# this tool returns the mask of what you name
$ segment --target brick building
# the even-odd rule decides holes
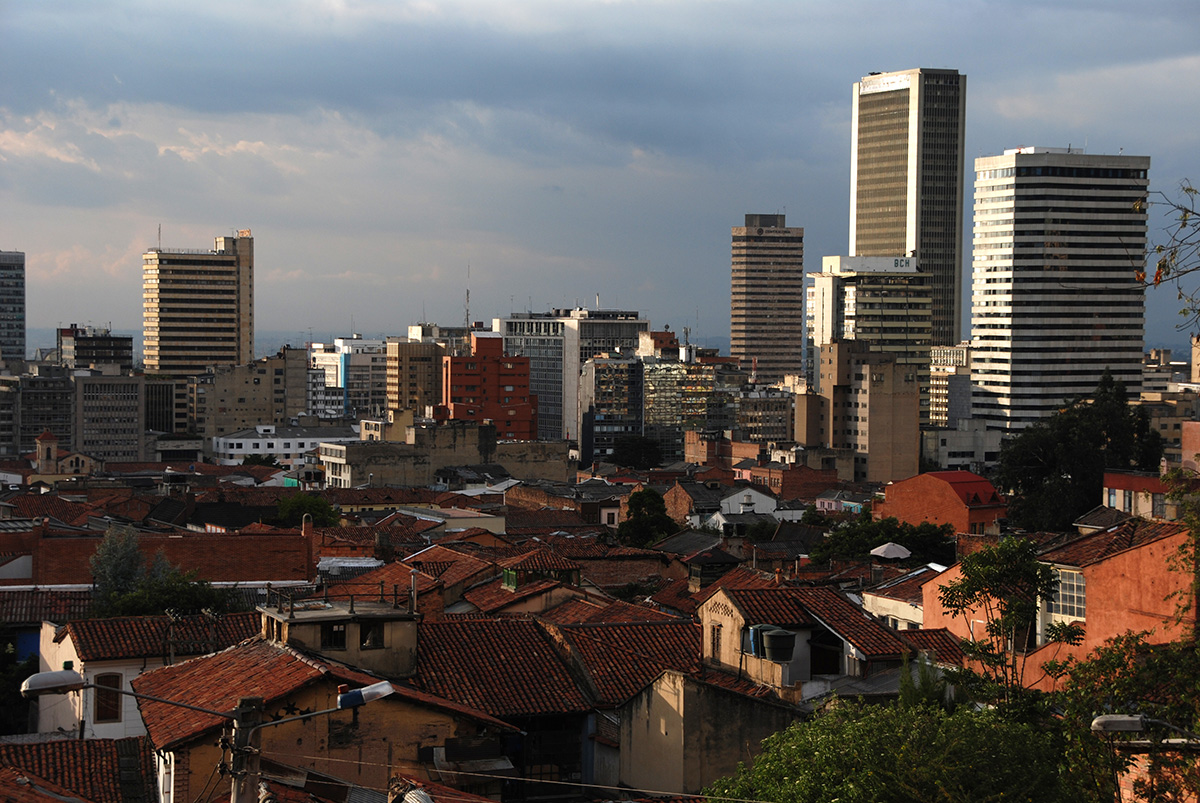
[[[447,355],[442,358],[441,404],[435,410],[435,418],[493,422],[497,431],[497,437],[503,440],[537,440],[537,397],[530,393],[530,361],[528,357],[508,355],[504,350],[503,337],[498,333],[471,332],[471,353],[464,355]]]
[[[952,524],[958,533],[982,534],[995,529],[997,520],[1006,516],[1006,503],[989,481],[969,471],[945,471],[922,474],[888,485],[885,490],[885,499],[874,503],[873,517],[878,520],[890,517],[915,525],[927,522],[935,524]]]

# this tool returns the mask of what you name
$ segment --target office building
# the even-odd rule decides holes
[[[386,344],[386,397],[388,410],[409,410],[419,417],[426,416],[429,408],[442,403],[442,360],[446,353],[445,347],[438,342],[424,342],[399,338],[389,338]]]
[[[138,462],[145,459],[143,440],[145,429],[145,377],[110,373],[105,374],[98,370],[77,370],[72,377],[74,388],[74,427],[73,450],[102,461]]]
[[[56,330],[58,358],[60,364],[72,369],[106,366],[116,366],[120,372],[131,372],[133,365],[133,338],[129,336],[115,335],[108,328],[73,325]]]
[[[444,356],[442,362],[442,403],[435,411],[435,418],[494,423],[497,437],[506,440],[537,440],[537,399],[530,391],[530,358],[509,356],[503,349],[503,338],[499,333],[474,331],[469,334],[469,353]]]
[[[217,237],[212,251],[152,248],[143,255],[143,343],[145,371],[177,375],[203,374],[210,366],[248,364],[254,360],[253,276],[254,264],[253,240],[250,230],[240,230],[234,237]]]
[[[803,367],[802,348],[804,328],[803,228],[788,228],[783,214],[746,214],[744,227],[732,227],[730,354],[753,374],[755,382],[769,384],[780,382],[786,374],[801,374]]]
[[[640,333],[650,331],[649,321],[640,317],[638,311],[573,309],[557,308],[545,313],[518,313],[503,319],[493,319],[493,330],[504,337],[504,351],[510,355],[528,357],[530,361],[530,391],[538,400],[538,438],[544,440],[572,440],[578,438],[577,421],[580,375],[583,364],[590,358],[606,352],[635,352],[639,345]]]
[[[821,347],[839,341],[861,342],[874,351],[891,355],[897,364],[914,374],[921,391],[921,424],[927,424],[929,416],[929,373],[932,323],[932,296],[927,275],[919,272],[916,260],[908,257],[823,257],[821,272],[811,276],[807,320],[806,362],[810,367]],[[821,371],[813,371],[809,383],[820,391]]]
[[[610,460],[619,442],[624,438],[643,435],[643,391],[642,360],[634,355],[614,355],[602,354],[585,360],[581,371],[577,428],[579,435],[580,465],[587,466],[599,461]]]
[[[26,305],[25,254],[21,252],[0,251],[0,361],[24,360],[26,356]]]
[[[929,424],[936,428],[955,428],[960,419],[970,418],[971,409],[970,358],[970,344],[968,340],[955,346],[935,346],[930,351],[930,391]]]
[[[1077,150],[1029,147],[975,160],[972,359],[972,414],[993,429],[1018,430],[1061,409],[1068,400],[1093,394],[1106,368],[1136,399],[1141,389],[1145,314],[1144,289],[1135,274],[1144,266],[1147,231],[1146,195],[1149,157],[1088,155]]]
[[[917,258],[921,272],[928,276],[933,297],[932,344],[953,346],[961,337],[963,167],[966,77],[954,70],[912,69],[906,71],[870,74],[854,85],[852,101],[852,136],[849,247],[851,256],[911,256]]]
[[[348,338],[337,338],[331,343],[312,343],[309,347],[310,368],[324,373],[325,385],[341,396],[340,409],[336,416],[357,419],[382,416],[387,407],[387,361],[385,340],[363,338],[361,334],[353,334]]]

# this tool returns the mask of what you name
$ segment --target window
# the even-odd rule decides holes
[[[721,651],[721,632],[722,626],[719,624],[712,624],[710,632],[710,654],[713,659],[719,659]]]
[[[1126,489],[1123,493],[1123,504],[1122,508],[1123,512],[1130,513],[1132,512],[1132,504],[1134,492]]]
[[[324,623],[321,627],[321,645],[323,649],[346,649],[346,625],[343,623]]]
[[[364,622],[359,625],[360,637],[360,649],[382,649],[384,646],[384,626],[383,622]]]
[[[1084,618],[1086,610],[1086,594],[1085,579],[1081,572],[1067,569],[1059,569],[1057,573],[1058,577],[1058,586],[1053,598],[1049,605],[1050,613],[1058,617],[1077,618]]]
[[[1110,487],[1107,491],[1107,506],[1114,509],[1116,508],[1116,489]]]
[[[1165,518],[1166,513],[1165,502],[1165,495],[1162,493],[1154,493],[1152,496],[1152,516],[1155,518]]]
[[[122,708],[121,703],[121,695],[115,691],[122,688],[122,675],[118,673],[108,673],[95,676],[94,682],[97,687],[95,691],[95,704],[94,721],[97,723],[121,721]]]

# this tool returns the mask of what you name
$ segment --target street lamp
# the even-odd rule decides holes
[[[77,671],[66,669],[33,674],[22,683],[20,691],[24,698],[33,699],[43,695],[64,694],[91,688],[134,697],[216,716],[231,722],[233,727],[232,764],[230,771],[232,783],[231,803],[256,803],[259,778],[259,736],[261,729],[355,708],[394,693],[394,686],[388,681],[382,681],[359,689],[349,690],[348,686],[340,686],[336,707],[266,722],[259,721],[264,701],[261,697],[240,697],[234,711],[221,712],[155,696],[123,689],[89,683]]]

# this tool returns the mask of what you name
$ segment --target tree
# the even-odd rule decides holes
[[[661,449],[657,441],[643,436],[633,435],[624,435],[615,439],[612,453],[610,459],[616,465],[637,470],[646,470],[658,467],[662,461]]]
[[[1057,577],[1051,567],[1039,561],[1037,544],[1029,538],[1005,537],[995,546],[987,547],[964,557],[959,564],[960,576],[939,588],[939,598],[945,610],[966,623],[973,635],[961,642],[967,657],[978,663],[979,670],[967,669],[951,672],[952,679],[979,702],[1004,704],[1015,709],[1030,703],[1036,695],[1024,688],[1027,652],[1033,645],[1039,605],[1052,597],[1057,587]],[[1049,640],[1077,643],[1083,634],[1078,625],[1051,625],[1045,634]],[[982,632],[976,632],[971,623],[980,620],[984,623]]]
[[[95,586],[95,613],[102,616],[160,615],[170,610],[185,614],[194,614],[206,609],[221,613],[236,609],[239,602],[228,591],[215,588],[205,581],[196,580],[194,572],[185,573],[168,562],[162,552],[157,553],[152,563],[147,568],[140,548],[136,531],[129,528],[115,527],[110,529],[90,560]]]
[[[882,803],[924,801],[1079,801],[1089,799],[1079,778],[1090,774],[1063,762],[1065,740],[1061,728],[1016,722],[993,710],[976,711],[965,707],[949,712],[938,706],[864,705],[839,701],[832,709],[763,740],[764,749],[751,766],[741,765],[732,776],[719,780],[704,791],[712,799],[775,801],[779,803],[814,803],[837,800],[843,803]]]
[[[663,496],[653,489],[647,488],[631,494],[628,501],[626,519],[618,526],[617,539],[627,546],[643,547],[653,543],[665,536],[675,533],[679,528],[676,522],[668,515]]]
[[[296,494],[291,496],[280,498],[277,505],[277,522],[280,526],[295,527],[302,525],[304,515],[310,515],[314,526],[326,527],[337,526],[341,521],[340,516],[333,506],[321,496],[310,494]]]
[[[1184,285],[1200,268],[1200,217],[1197,212],[1196,204],[1200,190],[1185,180],[1180,187],[1179,196],[1173,199],[1161,192],[1153,194],[1158,200],[1154,202],[1163,206],[1171,220],[1166,229],[1167,242],[1156,246],[1151,250],[1154,272],[1149,277],[1145,268],[1139,268],[1136,278],[1148,286],[1156,287],[1166,283],[1175,283],[1177,296],[1183,305],[1180,312],[1184,319],[1183,328],[1200,323],[1200,289]],[[1142,204],[1147,207],[1152,204],[1149,200]]]
[[[872,519],[869,512],[865,512],[857,519],[843,524],[830,531],[826,538],[812,550],[811,557],[814,561],[825,562],[833,559],[862,561],[869,559],[871,550],[888,542],[897,543],[910,550],[912,562],[937,562],[948,564],[954,561],[955,548],[953,540],[954,530],[952,525],[937,525],[927,522],[915,526],[892,517],[876,521]]]
[[[995,482],[1009,494],[1008,515],[1018,525],[1029,530],[1063,531],[1069,529],[1075,520],[1099,503],[1105,469],[1157,470],[1162,453],[1162,437],[1151,428],[1144,408],[1130,406],[1125,388],[1106,371],[1092,398],[1075,400],[1060,412],[1034,424],[1003,442]]]
[[[256,454],[248,454],[243,459],[242,466],[258,466],[279,467],[279,463],[277,457],[272,455]]]

